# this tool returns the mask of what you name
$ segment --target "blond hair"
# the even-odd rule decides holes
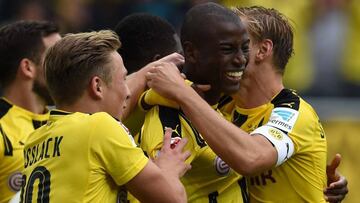
[[[110,61],[110,54],[120,48],[121,44],[117,35],[113,32],[109,30],[102,30],[102,31],[73,34],[68,34],[49,49],[46,55],[44,63],[46,81],[51,95],[57,105],[71,104],[78,99],[87,87],[92,77],[96,75],[100,77],[107,84],[111,82],[111,69],[108,64]]]

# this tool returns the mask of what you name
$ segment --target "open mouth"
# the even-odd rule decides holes
[[[244,71],[243,70],[241,71],[229,71],[225,73],[226,77],[230,80],[236,82],[240,81],[242,77]]]

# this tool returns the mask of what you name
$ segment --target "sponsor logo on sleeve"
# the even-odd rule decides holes
[[[268,125],[275,127],[282,130],[286,132],[288,132],[292,130],[298,117],[299,112],[293,109],[291,109],[283,107],[279,107],[274,109],[273,110],[271,116],[269,120]]]
[[[219,157],[217,155],[214,161],[215,168],[217,173],[222,176],[225,176],[229,174],[230,170],[230,167]]]
[[[271,135],[278,140],[282,140],[283,138],[282,132],[279,130],[272,128],[271,127],[268,131],[270,135]]]
[[[11,190],[15,192],[20,191],[22,184],[22,174],[20,172],[16,172],[9,176],[8,183],[8,185]]]

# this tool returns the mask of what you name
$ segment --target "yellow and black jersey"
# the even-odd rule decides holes
[[[43,124],[45,123],[49,116],[49,114],[35,114],[20,107],[13,104],[4,98],[0,98],[0,103],[0,203],[7,202],[11,199],[14,194],[21,189],[21,172],[23,168],[23,149],[25,141],[28,135]]]
[[[141,149],[136,147],[132,137],[124,126],[108,114],[103,112],[90,115],[82,113],[69,113],[57,110],[50,111],[50,118],[47,124],[34,131],[29,137],[24,148],[24,165],[23,178],[24,184],[21,197],[24,202],[38,202],[39,199],[43,202],[109,202],[126,201],[126,191],[121,186],[128,182],[134,177],[144,168],[148,161]]]
[[[210,149],[197,130],[193,126],[189,120],[179,108],[170,108],[178,106],[173,102],[167,103],[165,98],[159,98],[159,102],[169,106],[151,105],[147,104],[141,108],[150,109],[146,114],[145,119],[138,142],[140,146],[149,157],[153,158],[157,156],[163,144],[164,127],[170,127],[173,129],[172,140],[187,138],[188,142],[184,149],[190,151],[191,155],[187,162],[192,164],[192,168],[180,179],[185,187],[188,198],[188,202],[198,203],[219,202],[232,202],[236,203],[247,202],[246,183],[244,179],[240,180],[241,177],[235,172]],[[142,96],[140,104],[144,105],[146,93]],[[155,101],[157,97],[151,99]]]
[[[221,110],[232,117],[232,122],[247,132],[253,134],[260,134],[266,137],[274,146],[278,153],[278,159],[277,166],[254,177],[247,177],[247,181],[249,189],[251,202],[325,202],[323,195],[323,188],[326,187],[326,157],[327,153],[326,138],[321,124],[317,115],[312,107],[291,90],[284,89],[268,103],[253,109],[245,109],[237,107],[234,101],[230,99],[223,99],[221,104]]]

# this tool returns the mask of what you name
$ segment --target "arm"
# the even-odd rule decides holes
[[[205,139],[214,152],[222,158],[229,166],[242,175],[250,175],[258,173],[275,166],[277,158],[277,151],[265,137],[257,135],[251,136],[231,123],[227,121],[215,112],[193,89],[185,84],[178,71],[170,64],[163,67],[154,67],[147,75],[148,85],[164,96],[170,99],[177,101],[185,113]]]
[[[327,172],[328,183],[328,187],[324,189],[325,199],[329,202],[333,203],[340,202],[344,199],[347,193],[348,193],[347,182],[346,178],[343,176],[336,170],[340,163],[341,159],[341,158],[340,154],[336,154],[330,165],[328,165],[326,170]]]
[[[166,203],[171,202],[186,202],[186,194],[184,189],[179,180],[175,178],[165,177],[166,176],[161,169],[158,168],[153,162],[149,161],[148,163],[142,171],[126,184],[127,189],[141,202],[162,202]]]
[[[140,96],[146,89],[147,88],[145,74],[153,67],[161,64],[164,62],[170,62],[178,65],[183,64],[184,60],[183,56],[177,53],[173,53],[147,65],[138,71],[134,73],[127,76],[126,81],[127,84],[129,88],[131,95],[129,99],[127,101],[127,106],[122,116],[122,120],[126,119],[129,114],[135,107]]]
[[[190,165],[184,164],[185,159],[190,155],[189,152],[182,152],[186,143],[186,139],[181,140],[176,146],[175,148],[171,149],[170,144],[172,130],[167,128],[164,138],[164,144],[159,157],[155,160],[155,164],[150,161],[141,172],[126,184],[127,187],[132,194],[141,202],[149,202],[150,199],[156,200],[156,202],[186,202],[186,193],[184,188],[179,179],[190,167]]]

